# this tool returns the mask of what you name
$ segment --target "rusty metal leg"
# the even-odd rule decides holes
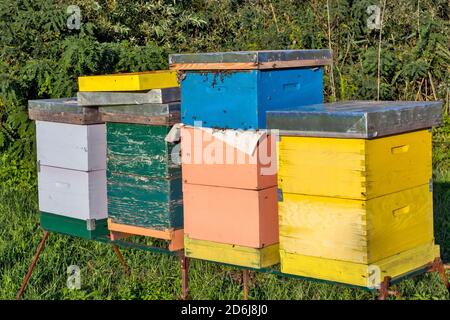
[[[244,300],[248,300],[248,287],[249,275],[249,271],[246,269],[244,269],[243,272],[243,286],[244,296]]]
[[[438,273],[442,281],[446,287],[448,292],[449,292],[450,295],[450,284],[446,273],[446,269],[445,266],[440,258],[436,258],[434,262],[433,263],[432,270]]]
[[[389,293],[389,290],[388,290],[390,283],[391,278],[389,277],[385,277],[383,281],[384,282],[381,282],[379,290],[378,300],[384,300],[388,297]]]
[[[188,300],[189,291],[188,282],[189,259],[189,258],[184,255],[184,253],[180,253],[180,261],[182,277],[182,299],[184,300]]]
[[[24,278],[20,288],[16,296],[16,300],[20,300],[24,292],[30,278],[38,260],[41,252],[49,235],[49,231],[44,231],[44,234],[42,239],[38,246],[35,254],[31,264]]]
[[[113,244],[112,246],[114,251],[119,259],[122,265],[125,270],[126,275],[129,276],[130,274],[129,268],[128,267],[117,245]]]

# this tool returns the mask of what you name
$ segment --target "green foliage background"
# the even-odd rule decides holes
[[[77,90],[76,79],[81,75],[129,71],[140,71],[166,68],[168,53],[184,52],[274,49],[328,48],[327,2],[323,0],[165,0],[153,1],[131,0],[67,0],[9,0],[0,2],[0,297],[10,298],[28,260],[22,256],[26,250],[32,251],[37,239],[32,244],[23,239],[27,234],[31,239],[37,221],[34,124],[28,120],[26,104],[28,99],[51,98],[74,96]],[[450,10],[448,0],[423,1],[413,0],[386,1],[381,47],[381,100],[430,100],[439,99],[444,101],[443,113],[448,116],[450,88]],[[327,100],[374,99],[377,94],[377,62],[379,31],[367,29],[368,5],[379,4],[377,0],[330,0],[331,45],[334,52],[334,69],[328,68],[325,77],[325,95]],[[438,240],[443,244],[444,257],[449,257],[450,157],[450,122],[446,116],[444,126],[434,131],[434,150],[435,208]],[[332,298],[339,294],[343,297],[367,297],[360,293],[327,287],[323,294],[316,294],[312,286],[295,287],[294,283],[285,284],[285,289],[278,288],[274,279],[268,276],[261,288],[273,286],[269,295],[262,291],[256,291],[255,298],[278,298],[293,295],[298,298]],[[136,288],[121,288],[122,280],[114,284],[106,283],[101,292],[87,291],[75,297],[73,291],[55,293],[54,289],[44,285],[47,298],[66,297],[79,298],[108,297],[112,298],[145,297],[148,291],[138,279],[131,282]],[[201,276],[207,277],[212,285],[220,286],[224,296],[205,291],[200,280],[198,290],[203,290],[199,297],[236,297],[239,286],[215,281],[215,267],[205,268],[197,261]],[[68,4],[81,7],[82,21],[81,30],[69,30],[66,25]],[[81,254],[76,241],[59,238],[55,242]],[[434,298],[430,288],[413,292],[409,295],[416,298]],[[330,72],[334,73],[336,97],[331,96]],[[161,298],[173,297],[173,287],[155,296]],[[44,272],[42,276],[61,282],[65,275],[52,276]],[[103,262],[108,264],[115,259],[102,251]],[[161,270],[149,264],[149,272],[153,276]],[[50,256],[45,261],[51,265],[60,255]],[[129,253],[128,259],[139,260],[139,253]],[[154,292],[161,285],[150,281]],[[37,292],[32,292],[31,297],[41,297]],[[18,260],[21,264],[21,268],[14,268]],[[100,283],[91,283],[93,289]],[[411,288],[422,287],[416,283]],[[107,268],[104,264],[95,268]],[[112,290],[116,284],[120,290]]]

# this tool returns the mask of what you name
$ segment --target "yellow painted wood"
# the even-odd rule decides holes
[[[184,242],[186,256],[194,258],[241,266],[258,269],[267,267],[279,263],[279,248],[278,244],[271,245],[260,249],[240,246],[208,241],[192,239],[185,235]]]
[[[389,276],[393,278],[398,277],[418,269],[433,261],[437,257],[439,257],[439,247],[435,246],[433,242],[430,242],[381,260],[373,264],[363,264],[308,256],[295,254],[280,250],[281,262],[281,269],[283,273],[291,274],[318,279],[372,288],[378,286],[385,276]]]
[[[279,142],[278,151],[279,161],[279,170],[278,174],[279,186],[285,193],[292,193],[358,199],[365,200],[428,183],[432,173],[431,156],[431,134],[427,129],[408,133],[374,139],[349,139],[283,136]]]
[[[359,200],[283,193],[283,201],[279,202],[279,217],[280,249],[292,253],[362,263],[371,263],[429,242],[433,239],[433,217],[432,194],[428,184],[405,190],[369,200]]]
[[[160,71],[155,71],[132,73],[115,74],[107,75],[83,76],[78,78],[79,90],[81,92],[85,91],[92,92],[105,91],[103,92],[114,91],[136,91],[167,88],[174,87],[179,87],[176,71],[162,70]]]

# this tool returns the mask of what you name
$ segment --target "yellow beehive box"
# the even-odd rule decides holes
[[[428,129],[374,139],[360,139],[292,136],[282,136],[278,144],[279,165],[278,184],[284,193],[291,193],[366,200],[429,183],[432,175],[431,151],[432,153],[431,133]]]
[[[279,248],[278,244],[271,245],[261,248],[254,248],[215,242],[202,240],[193,239],[185,235],[184,241],[185,255],[188,257],[211,261],[227,264],[258,269],[264,268],[279,263]]]
[[[378,287],[385,277],[396,278],[423,268],[429,263],[439,256],[439,247],[432,242],[425,244],[378,261],[372,264],[366,264],[321,258],[290,253],[280,250],[281,262],[281,269],[283,273],[292,274],[300,276],[347,284],[363,287],[374,288]]]
[[[154,71],[131,73],[127,73],[106,75],[84,76],[78,78],[79,92],[99,92],[122,91],[139,91],[155,89],[163,89],[165,88],[180,87],[177,79],[177,75],[176,71],[163,70],[159,71]]]
[[[362,264],[370,264],[433,241],[433,217],[432,194],[428,183],[420,186],[375,198],[368,200],[359,200],[285,193],[283,191],[283,200],[279,201],[280,249],[290,253],[313,257],[338,260]]]

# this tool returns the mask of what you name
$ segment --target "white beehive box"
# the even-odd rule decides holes
[[[41,166],[49,166],[83,171],[102,170],[106,170],[106,129],[105,124],[82,125],[61,123],[42,121],[36,121],[37,159]]]
[[[41,165],[38,171],[39,209],[42,212],[57,214],[83,220],[92,219],[103,219],[107,218],[107,198],[106,175],[106,170],[99,170],[87,172],[46,166]]]

